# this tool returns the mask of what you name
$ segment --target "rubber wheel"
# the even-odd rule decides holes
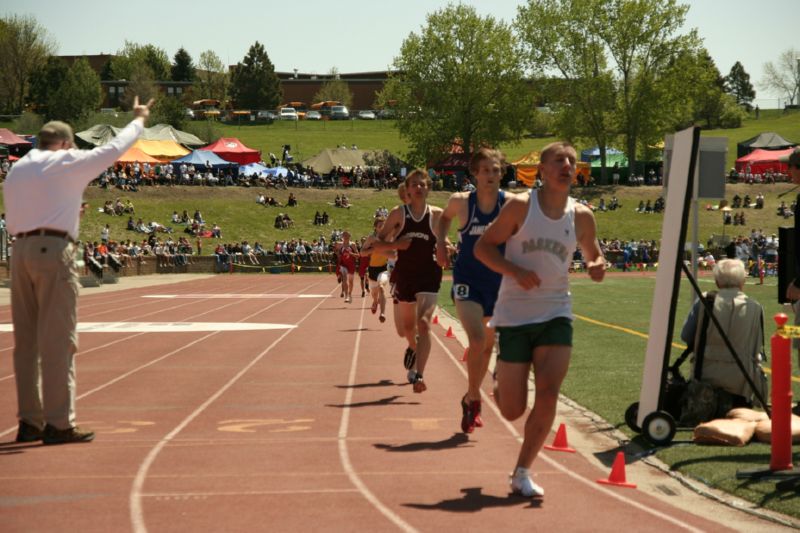
[[[675,436],[676,430],[676,424],[674,419],[669,413],[662,411],[657,411],[649,414],[644,418],[642,426],[642,432],[649,441],[655,445],[660,446],[669,444]]]
[[[635,402],[628,407],[625,412],[624,418],[627,425],[631,430],[637,433],[641,433],[641,427],[638,426],[637,422],[638,418],[639,402]]]

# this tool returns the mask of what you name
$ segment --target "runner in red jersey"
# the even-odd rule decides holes
[[[342,291],[345,296],[345,303],[350,303],[352,300],[352,292],[356,267],[356,259],[359,253],[354,244],[350,240],[350,232],[344,231],[342,235],[343,241],[335,246],[339,264],[339,272],[341,277]]]

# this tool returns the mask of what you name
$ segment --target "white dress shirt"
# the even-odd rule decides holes
[[[28,232],[41,227],[66,232],[76,241],[78,237],[80,210],[84,188],[131,147],[143,130],[143,119],[134,119],[109,143],[88,151],[76,149],[62,150],[47,150],[33,149],[13,166],[4,185],[4,199],[8,230],[11,235]]]

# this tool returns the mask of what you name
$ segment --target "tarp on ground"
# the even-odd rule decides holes
[[[205,144],[205,142],[192,134],[178,130],[167,124],[158,124],[149,128],[145,128],[140,138],[142,140],[165,141],[173,141],[186,146],[195,147]],[[88,129],[74,134],[78,139],[92,146],[99,146],[107,144],[123,129],[106,124],[98,124]]]
[[[133,145],[143,152],[153,157],[162,161],[171,161],[177,158],[182,157],[190,153],[190,151],[176,142],[169,140],[164,140],[160,141],[154,140],[144,140],[140,139]]]
[[[204,150],[212,151],[225,160],[238,163],[241,165],[246,165],[250,163],[258,163],[261,159],[261,155],[260,151],[247,147],[239,140],[235,138],[220,138],[219,140],[202,148]]]
[[[793,147],[798,144],[787,140],[775,132],[764,132],[750,139],[748,139],[737,144],[737,158],[743,157],[754,150],[758,149],[773,150],[781,150]]]
[[[250,164],[239,166],[239,176],[245,176],[250,177],[254,175],[265,177],[270,177],[271,175],[269,172],[270,169],[265,166],[258,163],[250,163]]]
[[[119,158],[117,162],[130,163],[138,162],[143,163],[147,162],[153,164],[162,162],[162,161],[145,153],[141,149],[134,145]]]
[[[528,187],[532,187],[535,182],[536,175],[537,175],[540,162],[540,152],[536,151],[532,151],[510,164],[515,167],[516,173],[516,179],[518,183],[522,183]],[[577,170],[576,177],[573,181],[573,185],[577,183],[577,175],[582,174],[586,179],[590,179],[590,165],[585,162],[581,161],[577,163]]]
[[[757,149],[750,153],[737,159],[735,163],[736,170],[739,172],[748,172],[748,167],[751,174],[762,174],[769,170],[775,172],[788,173],[788,164],[779,162],[778,159],[793,152],[793,148],[788,148],[783,150],[775,150]]]
[[[326,149],[301,163],[306,167],[312,167],[316,172],[324,174],[329,173],[332,169],[341,166],[344,170],[348,171],[357,166],[364,168],[368,166],[364,159],[365,155],[375,153],[371,150],[363,150],[355,149],[339,148],[337,149]]]
[[[32,143],[21,137],[17,135],[11,131],[5,128],[0,128],[0,144],[8,146],[13,146],[20,145],[30,147]]]
[[[183,163],[202,167],[208,163],[214,168],[227,167],[231,165],[231,162],[226,161],[213,152],[205,150],[194,150],[194,151],[178,159],[173,160],[172,163],[179,165]]]
[[[590,162],[600,158],[600,148],[596,146],[591,148],[587,149],[581,151],[580,158],[581,161]],[[612,155],[621,154],[624,153],[619,150],[612,147],[606,147],[606,154],[607,158]]]

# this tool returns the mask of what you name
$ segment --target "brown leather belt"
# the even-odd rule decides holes
[[[46,236],[62,238],[74,243],[74,239],[70,236],[68,232],[56,230],[45,228],[40,228],[30,231],[16,234],[15,238],[19,239],[20,238],[36,236]]]

